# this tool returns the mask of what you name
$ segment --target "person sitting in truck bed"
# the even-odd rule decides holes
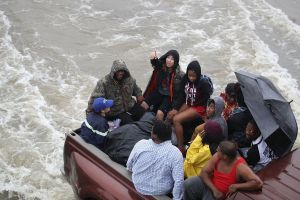
[[[196,137],[191,144],[187,151],[186,158],[184,162],[184,176],[188,178],[190,177],[199,175],[202,169],[215,152],[219,144],[224,138],[222,129],[219,123],[215,121],[211,120],[208,120],[205,124],[203,129]]]
[[[244,99],[244,97],[242,92],[240,83],[236,83],[235,85],[236,97],[238,105],[238,107],[234,108],[227,121],[228,129],[228,139],[234,141],[238,144],[239,148],[246,148],[250,147],[251,141],[246,137],[245,130],[247,123],[251,120],[252,116],[249,109],[248,109]]]
[[[200,176],[195,176],[184,181],[184,200],[212,199],[225,199],[229,195],[239,190],[246,190],[248,191],[261,189],[263,184],[261,180],[248,166],[244,159],[238,155],[238,147],[236,143],[231,141],[226,140],[221,142],[217,150],[217,153],[214,154],[203,169]],[[243,182],[239,181],[243,180]]]
[[[269,148],[267,144],[264,140],[258,127],[254,119],[251,119],[248,123],[246,127],[246,137],[250,140],[252,141],[251,146],[248,150],[245,156],[247,157],[245,159],[250,166],[251,166],[254,171],[258,171],[264,167],[276,157],[273,151]]]
[[[108,100],[104,98],[100,97],[101,98],[97,98],[93,101],[92,108],[92,112],[90,112],[85,120],[82,124],[81,127],[81,131],[80,135],[86,142],[94,145],[101,149],[102,148],[104,147],[106,140],[107,132],[109,128],[108,122],[105,118],[106,113],[110,112],[110,107],[113,106],[113,100]]]
[[[237,87],[236,83],[229,83],[226,85],[225,92],[221,92],[220,97],[222,97],[225,103],[225,107],[222,114],[223,114],[224,119],[227,121],[229,117],[233,111],[234,109],[238,107],[236,91]]]
[[[183,197],[183,182],[184,178],[183,169],[183,158],[181,153],[178,148],[177,148],[171,144],[171,126],[165,122],[155,119],[151,135],[151,139],[147,140],[141,140],[136,143],[127,161],[127,169],[132,172],[132,180],[137,191],[142,194],[147,195],[166,195],[172,192],[174,200],[181,200]]]
[[[88,103],[88,107],[86,110],[87,115],[91,111],[93,102],[95,98],[102,97],[113,100],[114,104],[111,108],[110,112],[107,113],[107,120],[112,121],[117,119],[121,119],[121,125],[125,125],[134,121],[138,121],[144,114],[145,110],[140,104],[142,103],[144,99],[142,95],[142,91],[130,73],[125,62],[122,60],[114,60],[111,69],[110,73],[105,76],[99,80],[90,97]],[[135,100],[133,96],[135,96]]]

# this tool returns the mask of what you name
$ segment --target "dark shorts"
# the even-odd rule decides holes
[[[172,107],[171,105],[170,96],[163,95],[161,94],[156,90],[155,91],[150,94],[150,95],[145,98],[145,102],[149,105],[150,109],[150,111],[157,112],[157,110],[161,110],[165,115],[170,111]]]

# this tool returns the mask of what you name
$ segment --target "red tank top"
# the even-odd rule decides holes
[[[241,156],[234,164],[230,172],[228,173],[222,173],[216,170],[220,159],[219,158],[215,164],[214,171],[214,173],[212,178],[212,182],[216,188],[220,191],[221,191],[225,196],[228,191],[228,189],[231,184],[235,184],[237,182],[236,177],[236,170],[237,166],[241,163],[246,163],[244,159]]]

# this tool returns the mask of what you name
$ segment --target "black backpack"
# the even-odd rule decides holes
[[[214,90],[213,84],[211,78],[209,76],[205,75],[201,75],[200,80],[201,82],[203,80],[207,82],[209,86],[209,89],[208,90],[210,95],[212,95]]]

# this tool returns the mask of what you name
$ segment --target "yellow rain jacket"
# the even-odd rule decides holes
[[[184,162],[184,175],[187,179],[188,178],[192,176],[196,176],[200,174],[202,169],[210,158],[212,157],[210,150],[209,145],[203,145],[202,142],[202,138],[199,136],[201,135],[197,135],[193,142],[191,144],[188,150],[187,151],[186,158]]]

